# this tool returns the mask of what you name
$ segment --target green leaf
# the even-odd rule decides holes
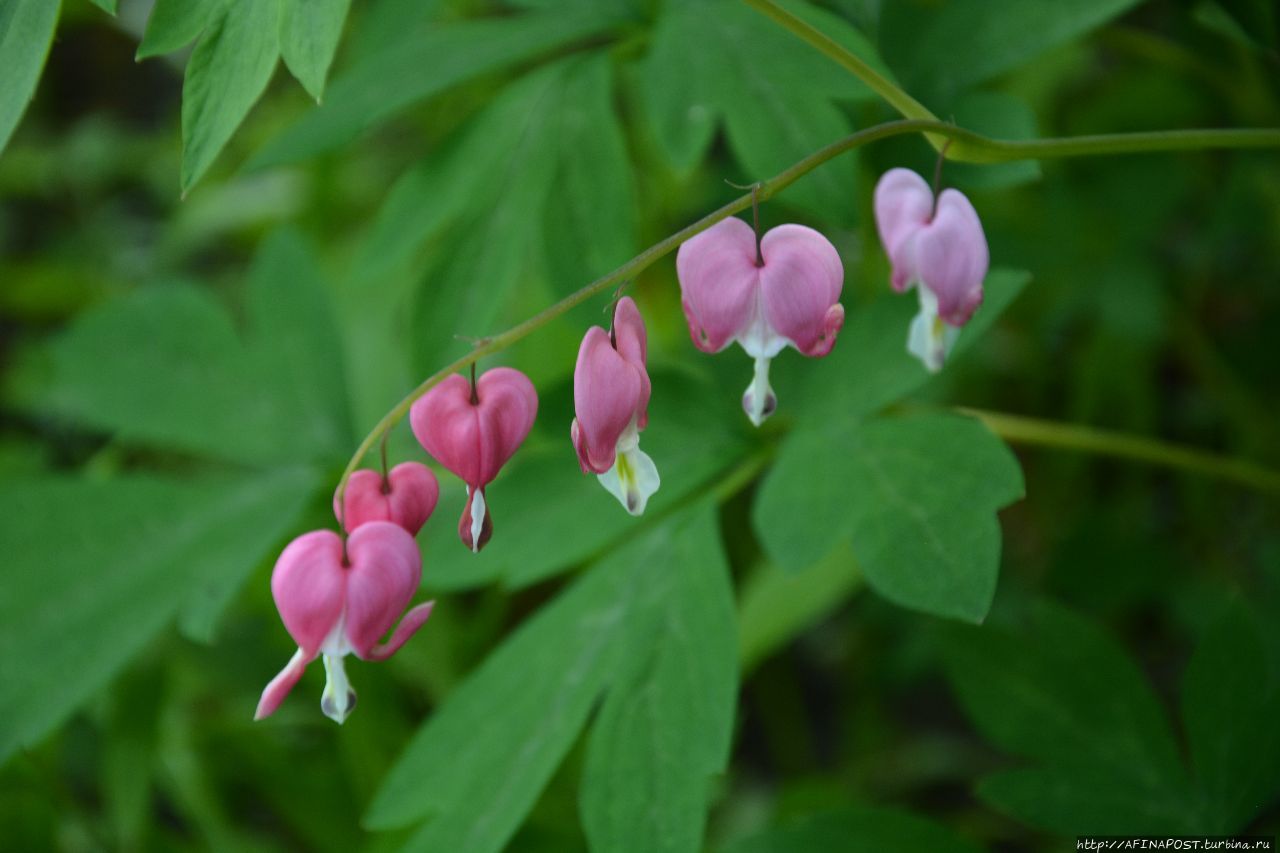
[[[177,284],[142,289],[82,314],[52,348],[53,375],[41,398],[31,403],[90,426],[118,433],[123,440],[254,464],[294,461],[330,463],[348,450],[351,444],[339,351],[326,297],[306,248],[295,237],[281,235],[267,240],[251,272],[248,298],[249,328],[243,343],[226,310],[203,289]]]
[[[0,87],[0,152],[5,148],[27,105],[34,95],[52,40],[58,19],[60,7],[60,0],[8,0],[0,6],[0,79],[3,83]]]
[[[658,144],[676,173],[689,174],[705,153],[719,122],[724,121],[730,147],[745,173],[731,177],[743,183],[768,178],[818,148],[850,133],[850,125],[835,102],[867,100],[875,97],[857,79],[738,0],[706,0],[702,2],[668,3],[654,30],[650,50],[640,69],[643,100]],[[816,214],[848,224],[857,217],[854,209],[856,170],[852,157],[844,156],[824,165],[787,190],[784,199]],[[874,49],[859,33],[835,16],[798,1],[785,4],[878,67]]]
[[[652,371],[655,392],[650,404],[650,421],[663,427],[643,432],[640,445],[658,466],[663,485],[651,500],[644,519],[634,519],[599,484],[596,477],[581,473],[569,440],[569,423],[544,425],[544,430],[557,438],[553,446],[525,449],[512,460],[510,467],[486,492],[497,532],[481,554],[472,554],[457,541],[456,526],[464,496],[450,476],[436,514],[425,529],[424,540],[439,543],[430,549],[425,582],[433,589],[455,590],[500,581],[510,587],[523,587],[589,560],[651,518],[677,507],[698,489],[746,454],[743,440],[732,430],[723,413],[704,406],[713,389],[710,384],[670,371]],[[554,410],[546,402],[565,398],[567,414],[573,406],[567,392],[559,397],[544,393],[545,420]]]
[[[707,507],[700,512],[673,519],[622,548],[590,570],[569,589],[509,636],[427,721],[386,776],[365,817],[369,828],[386,829],[430,821],[409,841],[409,850],[465,850],[477,853],[500,850],[523,819],[582,728],[602,691],[620,673],[636,670],[626,657],[636,649],[649,650],[645,630],[658,617],[654,608],[668,607],[683,572],[695,571],[689,558],[709,554],[704,539],[716,530]]]
[[[0,718],[0,764],[20,746],[33,744],[112,678],[172,618],[177,608],[210,578],[256,564],[266,550],[289,530],[316,487],[316,475],[308,469],[292,469],[241,480],[180,483],[142,476],[97,482],[57,479],[8,482],[0,493],[0,530],[6,551],[5,595],[0,598]]]
[[[279,52],[279,11],[276,3],[253,0],[229,0],[226,6],[204,31],[187,65],[184,79],[182,112],[183,158],[181,184],[184,196],[204,174],[266,88],[275,68]]]
[[[89,0],[95,5],[109,14],[116,15],[117,12],[118,0]]]
[[[1075,833],[1170,832],[1170,826],[1192,831],[1187,779],[1166,714],[1141,674],[1122,648],[1088,621],[1048,602],[1039,602],[1031,612],[1026,629],[1016,632],[989,626],[981,629],[953,626],[946,634],[942,650],[949,678],[970,719],[996,746],[1045,766],[994,777],[984,783],[980,793],[999,808],[1042,827]]]
[[[316,101],[321,102],[326,78],[340,39],[351,0],[280,0],[280,53],[287,67]]]
[[[774,827],[723,848],[720,853],[799,853],[803,851],[846,851],[850,853],[879,853],[886,850],[895,853],[979,853],[980,847],[933,822],[907,812],[894,809],[859,807],[814,815]]]
[[[1198,791],[1205,808],[1206,832],[1225,833],[1243,830],[1280,792],[1280,703],[1280,679],[1252,613],[1243,605],[1234,601],[1208,628],[1193,656],[1183,679],[1182,709]]]
[[[191,43],[222,10],[227,0],[203,0],[196,2],[189,0],[156,0],[135,58],[139,60],[176,51]]]
[[[741,668],[745,674],[806,627],[829,613],[862,585],[863,577],[848,546],[839,546],[826,557],[801,571],[787,571],[772,564],[761,565],[742,585],[738,614]]]
[[[970,92],[959,99],[953,108],[951,119],[958,125],[995,138],[1011,140],[1028,140],[1038,137],[1035,115],[1025,100],[1004,92]],[[944,171],[948,182],[962,189],[1007,189],[1038,180],[1041,176],[1040,161],[1027,160],[1000,164],[977,164],[949,163]]]
[[[934,614],[980,622],[990,606],[999,569],[1000,529],[994,511],[1023,496],[1021,472],[1011,452],[978,421],[953,415],[939,414],[867,421],[859,426],[838,421],[823,428],[798,430],[786,440],[753,508],[753,522],[767,555],[783,568],[798,570],[815,563],[839,545],[849,542],[871,588],[895,603]]]
[[[583,825],[592,851],[701,851],[707,809],[712,793],[713,776],[724,771],[729,758],[737,689],[737,659],[732,587],[713,512],[704,509],[690,524],[668,566],[651,566],[670,575],[663,597],[636,636],[651,638],[637,649],[625,678],[612,686],[590,736],[580,794]]]
[[[1012,4],[993,3],[988,0],[898,0],[885,4],[880,20],[879,47],[907,89],[928,102],[935,99],[949,105],[961,91],[1021,65],[1050,48],[1068,42],[1134,7],[1140,0],[1076,0],[1066,3],[1055,0],[1025,0]]]
[[[816,425],[832,420],[866,416],[894,403],[928,383],[932,377],[906,349],[908,328],[919,306],[916,292],[904,294],[885,292],[864,306],[849,306],[846,322],[830,355],[818,360],[800,358],[788,353],[775,361],[776,377],[772,385],[779,391],[780,410],[794,413],[801,424]],[[962,331],[945,369],[951,370],[1022,292],[1030,277],[1024,270],[993,269],[984,282],[985,301]]]
[[[430,97],[437,95],[473,77],[511,66],[608,30],[611,22],[597,14],[560,12],[437,24],[426,30],[412,30],[401,40],[382,47],[336,77],[330,85],[326,104],[312,111],[261,150],[250,163],[253,168],[291,163],[347,144],[369,128]]]

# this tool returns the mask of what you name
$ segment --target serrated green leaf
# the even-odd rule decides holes
[[[550,447],[527,449],[512,460],[510,467],[486,492],[499,532],[479,555],[470,553],[457,541],[456,527],[463,500],[462,492],[448,482],[436,515],[428,523],[423,540],[441,543],[431,549],[426,584],[433,589],[459,589],[501,581],[508,587],[523,587],[591,559],[612,543],[634,532],[645,520],[632,518],[598,483],[596,477],[582,474],[568,440],[569,426],[566,420],[560,426],[544,424],[543,431],[562,439]],[[650,420],[663,427],[642,433],[641,446],[657,464],[663,483],[645,511],[648,519],[677,507],[699,488],[745,454],[745,444],[722,414],[702,405],[713,392],[709,384],[671,371],[653,370],[654,392],[650,405]],[[556,416],[553,411],[539,415],[544,419]],[[558,399],[544,393],[545,400]]]
[[[929,382],[931,377],[918,360],[907,353],[906,345],[909,326],[919,306],[916,293],[898,294],[887,292],[863,306],[849,308],[845,324],[831,353],[821,360],[803,359],[787,353],[775,361],[775,385],[782,411],[793,413],[805,425],[816,425],[834,418],[855,418],[874,413],[897,401]],[[1029,273],[1019,270],[993,269],[984,282],[985,301],[962,331],[948,362],[949,370],[974,346],[1022,291],[1029,280]]]
[[[1045,765],[1044,770],[991,779],[981,790],[994,804],[1040,826],[1088,833],[1170,831],[1170,820],[1185,814],[1187,822],[1176,826],[1192,830],[1188,782],[1167,717],[1151,689],[1124,650],[1090,622],[1050,602],[1038,602],[1024,630],[1016,632],[989,626],[981,629],[954,627],[946,633],[942,651],[950,680],[969,717],[987,738],[1005,750]],[[1086,814],[1098,824],[1081,822]]]
[[[580,796],[584,828],[592,851],[664,851],[690,853],[700,850],[714,775],[724,772],[729,758],[737,689],[737,658],[732,586],[713,511],[706,507],[688,524],[669,565],[649,568],[671,575],[663,596],[636,634],[652,639],[635,650],[627,676],[611,687],[589,739]]]
[[[254,464],[276,464],[282,461],[330,463],[349,449],[351,438],[342,383],[342,364],[325,292],[307,252],[296,237],[283,235],[267,239],[251,273],[248,299],[249,327],[243,341],[225,309],[204,290],[179,284],[145,288],[84,313],[52,347],[53,375],[41,398],[30,403],[85,424],[118,433],[124,440]]]
[[[1016,67],[1049,49],[1079,36],[1134,7],[1140,0],[1075,0],[1066,4],[1057,0],[1025,0],[1012,4],[999,4],[981,0],[896,0],[885,5],[880,18],[879,47],[907,89],[937,106],[948,104],[965,89]]]
[[[850,133],[850,124],[835,106],[837,102],[869,99],[875,96],[851,75],[738,0],[668,4],[655,29],[650,50],[641,68],[642,95],[659,147],[677,173],[687,174],[703,156],[718,124],[724,121],[731,149],[745,173],[731,177],[744,183],[769,177],[822,146]],[[787,190],[784,200],[846,225],[855,219],[854,205],[856,170],[852,158],[842,156],[820,168]],[[833,15],[801,2],[788,2],[788,7],[879,67],[873,47],[858,32]]]
[[[883,808],[852,808],[810,816],[774,827],[723,848],[720,853],[800,853],[804,851],[848,851],[852,853],[878,853],[882,851],[897,853],[979,853],[981,848],[944,827],[909,812]]]
[[[0,598],[0,717],[0,764],[21,745],[34,743],[106,683],[171,619],[179,606],[209,577],[256,563],[265,549],[285,534],[316,487],[316,475],[308,469],[292,469],[236,481],[185,483],[142,477],[96,482],[59,479],[7,482],[0,496],[0,530],[6,551],[5,595]]]
[[[275,68],[279,54],[279,11],[276,3],[253,0],[228,0],[227,4],[205,28],[187,65],[184,78],[182,113],[183,156],[181,185],[184,195],[201,178],[266,88]]]
[[[337,48],[348,12],[350,0],[280,0],[280,53],[287,67],[316,101],[321,101],[328,72]]]
[[[261,150],[251,161],[252,169],[294,162],[346,144],[371,127],[421,101],[480,74],[504,68],[603,32],[612,24],[597,13],[558,13],[446,23],[411,32],[402,40],[382,47],[339,75],[331,82],[326,104],[310,112]]]
[[[1253,616],[1243,604],[1234,601],[1209,627],[1199,643],[1183,678],[1182,712],[1207,832],[1225,833],[1243,830],[1280,792],[1280,679]]]
[[[385,778],[365,817],[370,828],[385,829],[429,821],[408,843],[408,850],[465,850],[477,853],[499,850],[511,836],[581,730],[598,697],[619,671],[634,671],[627,658],[636,648],[647,650],[638,633],[657,618],[655,608],[667,605],[690,555],[705,554],[706,507],[700,513],[674,518],[625,546],[593,568],[505,640],[423,726]]]
[[[0,8],[0,79],[3,83],[0,87],[0,153],[4,149],[28,104],[34,95],[50,46],[60,11],[60,0],[7,0]]]
[[[190,44],[221,11],[227,0],[156,0],[152,10],[135,58],[139,60],[176,51]]]
[[[838,422],[822,429],[798,430],[787,439],[752,508],[754,525],[768,556],[781,567],[797,571],[818,561],[841,543],[849,542],[871,588],[898,604],[943,616],[980,622],[989,608],[999,568],[1000,530],[995,511],[1022,496],[1022,475],[1013,454],[977,420],[940,414],[868,421],[856,426]]]

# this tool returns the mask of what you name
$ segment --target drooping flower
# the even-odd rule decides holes
[[[595,325],[588,330],[580,347],[574,375],[575,418],[571,428],[571,435],[583,472],[597,474],[600,483],[633,515],[642,515],[649,498],[660,487],[660,478],[652,459],[639,448],[639,432],[645,428],[651,387],[646,368],[647,348],[646,330],[637,306],[629,296],[617,302],[610,333]]]
[[[459,537],[473,551],[478,552],[492,535],[492,519],[486,505],[485,488],[524,441],[535,420],[538,404],[536,390],[524,374],[512,368],[498,367],[484,373],[474,385],[466,378],[457,374],[450,376],[413,404],[410,414],[412,430],[426,452],[467,484],[467,501],[459,523]]]
[[[874,203],[878,230],[892,266],[891,284],[899,293],[915,285],[919,292],[920,310],[910,326],[907,348],[933,373],[941,369],[961,330],[983,300],[983,282],[989,267],[989,249],[978,215],[969,200],[956,189],[942,190],[935,201],[931,189],[922,177],[906,168],[895,168],[884,174],[876,187]]]
[[[768,379],[770,360],[789,345],[808,357],[822,357],[831,351],[844,320],[844,309],[838,302],[843,283],[843,268],[837,249],[816,230],[789,223],[769,230],[757,246],[754,229],[741,220],[731,216],[682,244],[677,255],[677,270],[682,292],[682,302],[694,345],[714,354],[736,340],[755,361],[754,378],[743,397],[743,407],[753,424],[758,426],[776,409],[776,398]]]
[[[274,712],[301,677],[308,663],[322,655],[327,677],[320,705],[325,715],[342,724],[357,700],[345,674],[344,659],[350,653],[364,660],[382,660],[391,656],[427,621],[434,603],[429,601],[406,612],[387,643],[378,642],[407,607],[418,588],[421,576],[421,556],[413,536],[400,526],[387,521],[370,521],[356,528],[344,545],[338,534],[329,530],[312,531],[296,538],[285,548],[274,567],[271,584],[273,597],[286,628],[299,647],[284,669],[265,687],[254,717],[259,721]]]
[[[418,462],[404,462],[392,468],[385,479],[380,472],[369,469],[361,469],[353,472],[347,483],[341,506],[337,492],[334,497],[334,512],[347,531],[352,532],[366,522],[377,520],[391,521],[415,536],[431,515],[438,501],[439,487],[436,477],[428,467]]]

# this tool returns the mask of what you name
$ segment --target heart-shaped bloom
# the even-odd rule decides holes
[[[351,532],[367,522],[376,520],[391,521],[415,536],[431,515],[438,501],[439,487],[435,476],[427,466],[417,462],[404,462],[392,468],[385,479],[380,472],[369,469],[361,469],[353,472],[347,483],[340,506],[338,493],[334,497],[334,512],[347,531]]]
[[[421,556],[413,536],[400,526],[386,521],[370,521],[357,528],[344,543],[337,533],[329,530],[314,531],[295,538],[284,550],[275,564],[271,584],[273,597],[286,628],[299,647],[284,669],[265,687],[254,717],[260,721],[274,712],[301,677],[307,665],[318,656],[323,656],[327,680],[320,704],[325,715],[341,724],[355,705],[355,694],[348,682],[344,666],[345,655],[352,653],[363,660],[382,660],[394,654],[428,619],[434,602],[422,604],[405,613],[388,642],[378,644],[412,600],[421,579]]]
[[[789,223],[767,231],[757,248],[754,230],[740,219],[730,217],[683,243],[677,255],[677,270],[682,292],[682,303],[694,344],[705,352],[718,352],[736,340],[755,361],[755,376],[743,397],[743,406],[750,420],[758,426],[776,409],[776,398],[768,382],[769,361],[788,345],[810,358],[829,354],[844,320],[844,309],[838,302],[843,283],[843,267],[836,248],[816,230]]]
[[[921,310],[911,324],[907,347],[932,373],[940,370],[962,328],[983,300],[983,282],[989,267],[989,249],[979,217],[969,200],[957,190],[947,189],[939,194],[935,207],[933,193],[923,178],[908,169],[896,168],[884,174],[876,187],[874,205],[878,230],[892,266],[891,285],[900,292],[917,285]]]
[[[473,387],[468,379],[458,374],[448,377],[413,404],[410,414],[412,430],[426,452],[467,484],[467,501],[459,525],[459,534],[465,545],[477,552],[486,544],[492,533],[492,518],[486,507],[484,490],[526,438],[535,420],[538,403],[535,387],[524,374],[512,368],[498,367],[483,374]]]
[[[639,448],[639,433],[647,425],[647,409],[651,388],[646,368],[647,338],[643,320],[634,301],[624,296],[615,307],[611,333],[595,325],[588,330],[581,344],[574,374],[575,419],[572,424],[571,435],[583,472],[597,474],[599,481],[633,516],[642,514],[649,498],[659,488],[660,479],[652,459]]]

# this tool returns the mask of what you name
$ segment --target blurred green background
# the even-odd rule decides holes
[[[330,524],[329,495],[348,452],[390,405],[475,338],[507,327],[740,193],[726,184],[761,180],[838,136],[896,116],[843,71],[738,2],[355,0],[320,109],[282,69],[202,180],[180,195],[183,51],[134,63],[151,3],[122,0],[115,18],[81,0],[67,0],[35,99],[0,159],[0,473],[5,483],[0,681],[48,693],[6,698],[0,786],[0,848],[16,850],[395,850],[412,831],[367,832],[360,817],[412,733],[509,632],[564,587],[563,577],[633,534],[627,518],[576,467],[568,438],[573,358],[585,324],[603,322],[604,298],[585,304],[491,362],[518,365],[538,383],[543,409],[526,451],[492,491],[495,543],[476,561],[452,538],[460,489],[450,478],[425,538],[425,586],[442,600],[427,628],[388,664],[353,669],[361,706],[341,730],[318,714],[318,675],[312,672],[271,722],[250,722],[258,693],[292,651],[269,597],[270,564],[294,534]],[[758,436],[735,403],[750,364],[737,350],[710,359],[689,346],[670,258],[631,284],[649,322],[655,407],[645,445],[664,473],[657,516],[745,470],[717,511],[740,602],[741,688],[729,771],[714,784],[708,848],[1072,850],[1073,826],[1277,832],[1280,625],[1280,505],[1275,494],[1137,462],[1018,445],[1027,497],[1001,513],[1004,553],[993,613],[981,630],[901,608],[863,589],[848,553],[787,579],[768,560],[751,520],[762,465],[791,425],[876,376],[877,365],[846,361],[822,374],[790,352],[776,366],[781,417]],[[966,191],[982,215],[995,267],[1028,270],[1032,279],[969,352],[899,407],[967,406],[1148,436],[1280,469],[1280,156],[1261,149],[944,168],[943,182]],[[831,0],[804,8],[807,17],[890,73],[941,117],[1012,139],[1177,127],[1280,127],[1278,12],[1267,0],[1080,2],[1077,21],[1055,4],[953,0]],[[761,209],[765,225],[797,220],[821,228],[842,251],[850,320],[885,293],[888,271],[870,215],[870,188],[893,165],[931,173],[934,154],[921,139],[900,136],[831,163]],[[1033,771],[1090,751],[1113,756],[1168,724],[1175,765],[1197,752],[1196,721],[1240,736],[1225,794],[1245,804],[1208,813],[1153,784],[1107,797],[1108,774],[1085,761],[1054,776]],[[581,736],[511,842],[510,850],[582,850],[578,800],[584,760]],[[1200,677],[1205,694],[1239,695],[1216,712],[1178,712]],[[1023,689],[1043,689],[1042,717],[1012,709]],[[392,439],[392,458],[423,458],[404,427]],[[898,815],[858,821],[861,806],[909,811],[942,829]],[[767,828],[815,815],[835,823],[788,834]],[[23,658],[35,633],[50,659]]]

